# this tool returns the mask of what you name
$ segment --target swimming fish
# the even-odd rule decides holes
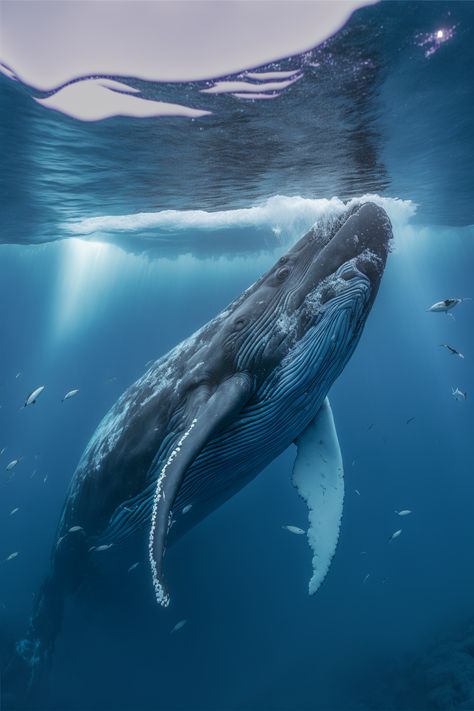
[[[445,347],[446,349],[450,351],[450,353],[459,357],[462,359],[466,358],[465,357],[463,354],[458,351],[453,347],[448,344],[441,344],[440,343],[441,347]]]
[[[406,509],[398,511],[396,509],[395,512],[398,516],[406,516],[412,513],[412,511],[407,509]]]
[[[361,495],[359,490],[358,489],[354,489],[355,493],[359,496]]]
[[[5,560],[5,561],[9,561],[15,558],[19,555],[19,552],[12,552]]]
[[[46,386],[39,386],[30,393],[26,399],[24,406],[25,407],[36,403],[36,401],[39,396],[44,391],[45,387]]]
[[[17,507],[11,510],[9,516],[10,514],[10,516],[15,514],[15,513],[19,511],[19,507]]]
[[[62,401],[63,402],[73,397],[79,393],[79,389],[73,389],[69,391],[68,391],[63,398]]]
[[[457,387],[456,388],[456,389],[452,388],[452,396],[458,401],[465,401],[467,398],[467,392],[462,390]]]
[[[298,535],[303,535],[305,532],[305,530],[301,528],[291,525],[283,525],[282,528],[287,530],[292,533]]]
[[[399,529],[393,533],[389,539],[389,542],[396,539],[397,538],[401,535],[402,531],[402,529]]]
[[[448,298],[441,301],[435,303],[426,310],[432,312],[442,312],[446,313],[453,308],[459,304],[467,300],[472,300],[469,298]]]
[[[70,527],[68,530],[69,533],[74,532],[82,531],[84,530],[82,526],[78,525],[77,525]]]
[[[10,471],[14,469],[17,465],[19,463],[19,459],[15,459],[11,461],[10,461],[6,467],[5,469],[6,471]]]
[[[415,417],[412,417],[406,420],[406,424],[409,424],[415,420]]]
[[[46,483],[48,479],[48,475],[45,475],[43,479],[43,483],[45,484]]]
[[[192,504],[187,504],[189,505],[184,506],[182,510],[182,514],[186,514],[187,513],[191,510],[192,506]]]
[[[0,456],[1,455],[5,452],[6,448],[7,447],[3,447],[0,452]]]
[[[362,584],[365,584],[369,578],[370,577],[370,573],[367,573],[362,581]]]
[[[171,630],[170,634],[174,634],[173,633],[178,631],[184,627],[187,622],[186,618],[176,623],[172,630]]]
[[[140,563],[138,562],[136,562],[130,566],[127,571],[128,573],[132,571],[138,567]]]
[[[111,548],[114,544],[112,543],[108,544],[103,544],[96,547],[97,546],[91,546],[93,547],[89,548],[89,551],[93,551],[100,552],[105,551]]]

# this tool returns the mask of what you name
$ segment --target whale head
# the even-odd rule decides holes
[[[258,281],[234,303],[231,315],[221,335],[223,352],[233,361],[233,368],[257,374],[261,382],[295,347],[306,352],[307,362],[302,367],[313,368],[315,378],[319,371],[326,370],[332,373],[331,382],[342,369],[355,348],[378,290],[385,266],[392,234],[390,221],[385,211],[373,203],[368,202],[346,210],[339,218],[313,228],[303,237]]]

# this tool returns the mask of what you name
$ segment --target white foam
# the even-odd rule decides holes
[[[296,76],[299,72],[299,70],[294,70],[290,71],[272,71],[250,72],[245,72],[245,77],[251,79],[260,81],[281,80],[291,78]]]
[[[36,0],[26,5],[22,2],[4,2],[2,8],[2,25],[1,60],[26,83],[41,90],[49,91],[78,77],[103,75],[114,76],[132,76],[151,81],[185,81],[225,76],[275,61],[282,57],[293,56],[319,44],[337,31],[357,8],[376,0],[340,0],[336,2],[308,3],[275,2],[251,3],[217,3],[211,0],[171,3],[110,0],[106,2],[52,2],[48,0]]]
[[[281,95],[276,92],[267,94],[263,93],[256,93],[240,92],[230,94],[235,98],[240,99],[253,100],[251,101],[259,100],[274,99]]]
[[[39,103],[48,108],[56,110],[83,121],[95,121],[116,116],[126,116],[142,118],[168,116],[192,118],[198,118],[210,114],[207,110],[195,109],[182,105],[146,99],[137,96],[138,91],[121,82],[107,79],[85,79],[65,86],[52,95],[42,99],[34,99]]]
[[[285,89],[300,79],[303,76],[300,74],[289,79],[258,84],[247,82],[242,80],[224,81],[220,81],[205,89],[201,90],[201,93],[217,94],[241,92],[255,93],[272,92]]]
[[[240,229],[267,229],[274,242],[275,246],[284,245],[299,237],[317,221],[338,216],[348,207],[361,203],[371,201],[384,208],[390,217],[394,230],[394,234],[408,224],[416,212],[416,206],[412,201],[370,194],[365,194],[346,203],[335,197],[330,199],[316,198],[291,197],[278,195],[268,199],[260,205],[253,207],[211,212],[203,210],[165,210],[157,212],[122,215],[107,215],[66,222],[61,226],[64,233],[76,236],[92,237],[107,233],[126,233],[130,235],[148,230],[154,230],[154,236],[165,233],[167,235],[194,232],[210,232]]]

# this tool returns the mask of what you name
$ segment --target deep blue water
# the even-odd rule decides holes
[[[306,595],[312,555],[304,539],[281,529],[285,523],[306,527],[307,512],[291,483],[293,446],[244,489],[177,543],[167,554],[167,571],[174,604],[164,612],[155,604],[144,543],[135,539],[97,558],[97,571],[68,604],[47,691],[35,700],[35,709],[281,710],[474,708],[474,648],[472,644],[474,452],[472,448],[474,375],[474,302],[465,301],[449,316],[425,312],[428,305],[447,297],[474,297],[473,94],[468,70],[474,59],[474,5],[470,2],[387,2],[360,10],[336,36],[310,53],[280,61],[276,69],[303,69],[303,77],[272,101],[239,102],[226,96],[205,98],[215,113],[197,120],[115,118],[87,124],[35,104],[26,86],[1,78],[3,180],[1,196],[0,303],[2,327],[0,393],[0,553],[0,561],[16,550],[19,557],[0,563],[0,625],[3,657],[26,625],[33,596],[45,574],[65,492],[80,455],[103,415],[128,385],[144,372],[146,365],[205,323],[264,272],[318,217],[332,210],[331,197],[344,200],[370,193],[404,202],[384,202],[393,221],[395,240],[382,285],[358,349],[330,394],[345,465],[346,496],[340,541],[329,574],[315,597]],[[191,106],[196,84],[147,85],[143,90],[168,100],[185,95]],[[21,408],[27,394],[41,383],[47,387],[35,407]],[[431,34],[454,27],[452,38],[437,45]],[[183,210],[222,211],[211,226],[207,216]],[[451,395],[452,386],[468,392],[467,401],[457,402]],[[466,358],[451,356],[441,344],[454,345]],[[393,511],[405,507],[414,513],[400,520]],[[187,626],[170,636],[174,624],[185,617]],[[64,404],[61,399],[73,387],[81,391]],[[399,527],[403,535],[388,545],[388,537]],[[11,474],[4,469],[12,459],[21,459]],[[164,224],[161,210],[174,210]],[[145,224],[136,213],[150,213]]]

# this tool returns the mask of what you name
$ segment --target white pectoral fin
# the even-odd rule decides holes
[[[337,545],[342,515],[344,494],[343,463],[331,408],[327,397],[317,415],[295,442],[298,449],[293,471],[293,483],[301,496],[307,503],[309,511],[309,525],[307,533],[309,544],[313,552],[312,568],[313,572],[309,585],[309,594],[315,594],[327,573]]]

